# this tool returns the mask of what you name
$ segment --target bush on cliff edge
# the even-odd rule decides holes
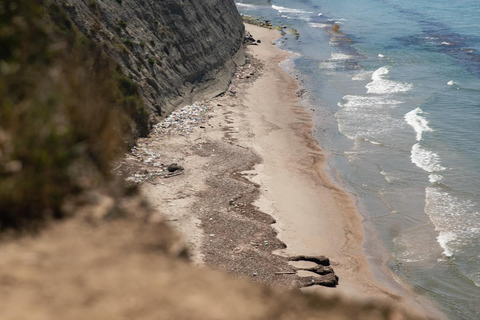
[[[1,0],[0,5],[0,229],[36,229],[49,219],[65,217],[66,213],[61,207],[66,198],[100,186],[109,180],[110,163],[124,146],[127,132],[131,132],[132,122],[142,113],[143,105],[136,85],[89,39],[78,31],[61,7],[47,1],[15,0]]]

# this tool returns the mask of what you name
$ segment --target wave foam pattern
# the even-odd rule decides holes
[[[440,161],[440,157],[435,152],[428,150],[424,148],[417,142],[412,148],[411,153],[411,161],[418,167],[430,173],[432,173],[445,170],[446,168],[441,165]]]
[[[413,87],[413,85],[409,83],[404,83],[391,80],[385,79],[389,72],[389,69],[386,67],[381,67],[373,73],[372,78],[372,82],[366,85],[367,93],[376,94],[391,94],[401,92],[405,92],[410,91]]]
[[[404,122],[391,116],[389,110],[402,102],[379,96],[366,96],[346,95],[339,104],[341,108],[335,115],[339,124],[340,132],[352,140],[361,139],[374,143],[379,141],[383,142],[388,133],[403,126]]]
[[[289,8],[280,6],[272,5],[272,8],[282,15],[282,17],[284,17],[290,19],[298,19],[308,21],[312,20],[310,18],[313,13],[314,12],[299,9]]]
[[[458,197],[453,196],[437,187],[426,187],[426,202],[425,211],[429,216],[439,234],[437,240],[444,251],[443,254],[449,257],[462,250],[462,248],[477,243],[480,236],[480,225],[478,222],[478,217],[480,213],[474,210],[475,204],[469,200],[463,200]]]
[[[409,112],[405,115],[405,119],[407,123],[411,126],[412,126],[416,133],[416,140],[419,141],[422,139],[423,133],[428,132],[430,132],[434,131],[428,126],[428,122],[425,118],[420,115],[425,113],[423,111],[421,108],[417,107],[417,108]]]

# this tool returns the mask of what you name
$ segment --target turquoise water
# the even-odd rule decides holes
[[[317,138],[329,155],[329,173],[357,197],[361,212],[388,252],[387,266],[412,286],[416,293],[431,299],[452,319],[480,319],[480,18],[480,5],[478,1],[376,0],[305,0],[241,1],[237,3],[241,13],[271,20],[275,24],[290,26],[300,31],[300,39],[288,34],[279,43],[284,49],[297,53],[293,72],[298,74],[308,92],[304,99],[314,111]],[[367,254],[374,255],[370,247],[364,246]]]

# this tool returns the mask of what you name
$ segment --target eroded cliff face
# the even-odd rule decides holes
[[[136,119],[138,135],[145,136],[153,124],[180,105],[215,96],[223,92],[227,88],[236,65],[244,62],[243,44],[244,26],[233,0],[53,0],[62,5],[79,29],[90,38],[101,44],[104,49],[122,68],[124,73],[139,85],[145,102],[145,113],[138,116],[142,119]]]

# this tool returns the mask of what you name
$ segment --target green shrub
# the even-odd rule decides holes
[[[43,2],[45,7],[40,7],[37,1],[25,0],[3,0],[0,6],[0,80],[0,230],[11,229],[36,229],[50,219],[66,217],[70,212],[64,208],[65,199],[73,197],[87,190],[101,186],[110,179],[110,163],[124,149],[124,142],[130,131],[132,119],[139,123],[146,122],[144,106],[137,87],[96,45],[79,32],[60,7]]]
[[[127,38],[127,39],[124,40],[124,44],[128,47],[130,48],[134,47],[134,42]]]
[[[155,64],[155,60],[154,59],[150,57],[151,58],[148,58],[149,65],[150,64],[152,65]]]
[[[120,20],[119,22],[119,26],[124,29],[127,27],[127,23],[123,20]]]

